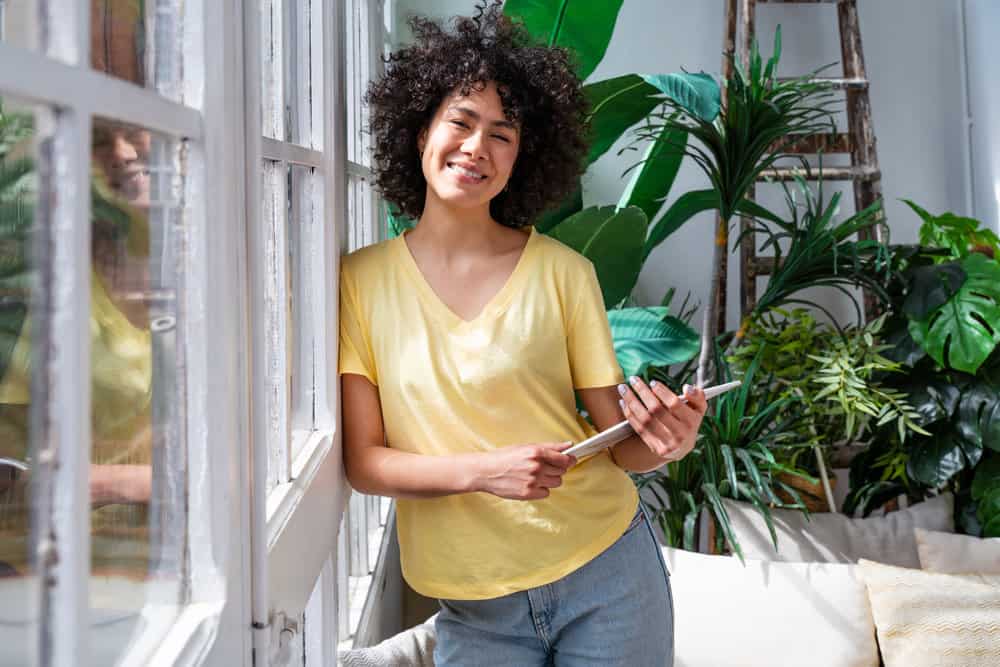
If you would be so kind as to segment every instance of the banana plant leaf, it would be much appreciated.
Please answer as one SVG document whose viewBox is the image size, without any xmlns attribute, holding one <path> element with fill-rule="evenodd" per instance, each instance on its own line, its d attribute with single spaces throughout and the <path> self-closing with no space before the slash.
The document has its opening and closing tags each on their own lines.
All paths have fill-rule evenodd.
<svg viewBox="0 0 1000 667">
<path fill-rule="evenodd" d="M 545 211 L 534 224 L 535 229 L 539 232 L 546 233 L 568 217 L 582 210 L 582 187 L 578 187 L 570 197 L 562 202 L 555 208 Z"/>
<path fill-rule="evenodd" d="M 577 74 L 584 81 L 593 71 L 604 56 L 611 38 L 623 0 L 602 0 L 598 2 L 591 0 L 505 0 L 504 13 L 509 17 L 521 19 L 528 32 L 538 40 L 550 46 L 568 47 L 575 55 L 577 60 Z"/>
<path fill-rule="evenodd" d="M 654 219 L 673 184 L 684 156 L 683 150 L 687 140 L 687 133 L 667 126 L 655 141 L 650 143 L 639 165 L 635 170 L 618 203 L 619 209 L 632 205 L 637 206 L 643 210 L 650 221 Z"/>
<path fill-rule="evenodd" d="M 594 162 L 609 149 L 627 130 L 641 121 L 662 102 L 657 98 L 659 91 L 636 74 L 630 74 L 585 85 L 583 89 L 590 105 L 591 143 L 587 159 L 588 166 Z"/>
<path fill-rule="evenodd" d="M 959 290 L 939 308 L 931 312 L 926 318 L 911 321 L 909 327 L 911 335 L 928 353 L 939 364 L 972 374 L 976 372 L 1000 341 L 1000 264 L 978 253 L 973 253 L 960 262 L 968 278 Z"/>
<path fill-rule="evenodd" d="M 668 309 L 663 307 L 617 309 L 608 311 L 608 315 L 617 359 L 626 377 L 643 375 L 649 366 L 667 366 L 688 361 L 698 354 L 699 346 L 699 336 L 692 328 L 677 318 L 670 315 Z"/>
<path fill-rule="evenodd" d="M 721 107 L 721 92 L 719 84 L 711 75 L 704 73 L 691 73 L 683 72 L 677 73 L 650 75 L 641 75 L 644 80 L 687 111 L 693 116 L 705 122 L 712 123 L 719 114 Z"/>
<path fill-rule="evenodd" d="M 606 308 L 610 309 L 618 304 L 630 294 L 636 283 L 642 266 L 642 251 L 647 229 L 647 218 L 639 207 L 630 207 L 618 210 L 613 206 L 587 208 L 567 218 L 550 230 L 549 235 L 572 248 L 593 262 L 602 291 Z"/>
</svg>

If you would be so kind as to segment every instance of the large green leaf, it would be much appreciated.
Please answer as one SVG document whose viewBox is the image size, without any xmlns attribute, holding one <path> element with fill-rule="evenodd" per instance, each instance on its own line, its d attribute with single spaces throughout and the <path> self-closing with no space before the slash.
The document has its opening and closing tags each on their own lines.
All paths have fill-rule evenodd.
<svg viewBox="0 0 1000 667">
<path fill-rule="evenodd" d="M 687 133 L 666 126 L 656 140 L 650 143 L 640 165 L 635 170 L 617 205 L 622 208 L 632 205 L 637 206 L 643 210 L 649 220 L 653 220 L 672 186 L 684 155 L 683 151 L 687 138 Z"/>
<path fill-rule="evenodd" d="M 635 285 L 642 266 L 642 251 L 647 229 L 647 218 L 640 208 L 632 207 L 616 210 L 615 206 L 590 207 L 564 220 L 549 231 L 549 235 L 576 250 L 592 261 L 595 266 L 607 309 L 615 306 L 630 294 Z"/>
<path fill-rule="evenodd" d="M 564 220 L 568 217 L 582 210 L 582 187 L 578 187 L 571 196 L 564 200 L 555 208 L 544 212 L 534 224 L 535 229 L 540 232 L 545 233 Z"/>
<path fill-rule="evenodd" d="M 947 378 L 935 376 L 927 382 L 916 382 L 912 385 L 901 387 L 907 394 L 906 398 L 918 416 L 913 420 L 916 424 L 922 427 L 941 420 L 950 419 L 959 404 L 960 396 L 960 389 L 949 382 Z"/>
<path fill-rule="evenodd" d="M 911 449 L 909 460 L 907 464 L 907 473 L 909 478 L 932 488 L 940 488 L 956 474 L 965 468 L 966 462 L 961 444 L 956 436 L 949 433 L 941 436 L 922 439 Z"/>
<path fill-rule="evenodd" d="M 719 204 L 718 193 L 714 190 L 698 190 L 688 192 L 682 195 L 675 201 L 655 224 L 645 244 L 643 252 L 643 260 L 661 243 L 671 234 L 692 217 L 701 212 L 718 208 Z"/>
<path fill-rule="evenodd" d="M 987 453 L 976 468 L 971 487 L 971 495 L 974 500 L 979 501 L 985 498 L 988 492 L 995 488 L 1000 488 L 1000 455 Z"/>
<path fill-rule="evenodd" d="M 683 73 L 677 73 L 650 75 L 641 75 L 643 80 L 656 88 L 695 117 L 706 122 L 713 122 L 721 110 L 721 91 L 718 83 L 711 75 L 704 73 Z"/>
<path fill-rule="evenodd" d="M 591 142 L 586 164 L 591 164 L 607 151 L 628 129 L 641 121 L 661 103 L 657 96 L 659 91 L 634 73 L 585 85 L 583 89 L 590 105 Z"/>
<path fill-rule="evenodd" d="M 511 17 L 520 18 L 531 35 L 546 44 L 565 47 L 573 51 L 577 59 L 577 72 L 581 80 L 587 79 L 604 56 L 611 38 L 623 0 L 505 0 L 504 13 Z"/>
<path fill-rule="evenodd" d="M 967 279 L 967 275 L 959 262 L 951 262 L 944 264 L 917 267 L 910 272 L 907 295 L 903 303 L 903 312 L 912 319 L 923 319 L 930 313 L 943 305 L 959 291 Z"/>
<path fill-rule="evenodd" d="M 1000 451 L 1000 390 L 990 384 L 983 382 L 968 389 L 963 393 L 956 417 L 956 426 L 964 439 L 980 448 L 985 447 Z"/>
<path fill-rule="evenodd" d="M 387 238 L 394 238 L 402 234 L 415 226 L 416 222 L 398 211 L 395 207 L 390 205 L 386 207 Z"/>
<path fill-rule="evenodd" d="M 666 366 L 691 360 L 699 351 L 699 338 L 697 333 L 678 318 L 671 316 L 665 307 L 618 309 L 608 311 L 616 355 L 626 377 L 643 374 L 649 365 Z"/>
<path fill-rule="evenodd" d="M 1000 536 L 1000 505 L 1000 487 L 994 487 L 987 492 L 983 498 L 979 501 L 977 509 L 977 516 L 983 526 L 984 537 L 996 537 Z"/>
<path fill-rule="evenodd" d="M 1000 342 L 1000 264 L 977 252 L 962 260 L 961 265 L 968 277 L 958 292 L 926 318 L 912 321 L 909 326 L 911 335 L 938 363 L 969 373 L 975 373 Z"/>
</svg>

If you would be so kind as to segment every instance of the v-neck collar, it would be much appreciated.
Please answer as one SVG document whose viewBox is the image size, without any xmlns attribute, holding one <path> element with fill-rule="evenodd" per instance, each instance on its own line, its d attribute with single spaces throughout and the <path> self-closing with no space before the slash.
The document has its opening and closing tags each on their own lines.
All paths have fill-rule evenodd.
<svg viewBox="0 0 1000 667">
<path fill-rule="evenodd" d="M 488 319 L 501 312 L 516 291 L 517 285 L 526 269 L 529 257 L 535 243 L 537 232 L 531 225 L 528 239 L 513 270 L 500 290 L 488 300 L 477 315 L 470 320 L 463 319 L 444 303 L 431 286 L 420 269 L 405 240 L 405 232 L 394 239 L 401 262 L 411 274 L 419 292 L 430 307 L 452 328 L 460 328 L 469 327 Z"/>
</svg>

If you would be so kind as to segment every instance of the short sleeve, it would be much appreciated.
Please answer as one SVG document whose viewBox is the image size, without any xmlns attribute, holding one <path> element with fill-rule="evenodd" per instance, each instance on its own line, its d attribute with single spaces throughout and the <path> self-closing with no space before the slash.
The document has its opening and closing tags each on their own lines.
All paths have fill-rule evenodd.
<svg viewBox="0 0 1000 667">
<path fill-rule="evenodd" d="M 343 260 L 340 278 L 339 341 L 339 358 L 338 369 L 340 374 L 351 373 L 365 376 L 371 383 L 378 385 L 370 339 L 368 323 L 362 318 L 357 300 L 354 282 Z"/>
<path fill-rule="evenodd" d="M 586 261 L 580 273 L 565 286 L 570 292 L 570 298 L 566 301 L 571 304 L 571 312 L 567 327 L 567 343 L 573 386 L 578 389 L 616 385 L 623 381 L 623 375 L 614 351 L 612 336 L 600 286 L 592 263 Z"/>
</svg>

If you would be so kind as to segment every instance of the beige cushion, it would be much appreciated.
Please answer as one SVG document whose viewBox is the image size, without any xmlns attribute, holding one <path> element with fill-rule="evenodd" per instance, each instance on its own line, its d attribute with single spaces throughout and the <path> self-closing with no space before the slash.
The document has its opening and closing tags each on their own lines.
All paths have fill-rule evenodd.
<svg viewBox="0 0 1000 667">
<path fill-rule="evenodd" d="M 701 554 L 664 547 L 663 553 L 671 574 L 675 622 L 675 667 L 742 667 L 765 664 L 771 667 L 874 667 L 879 664 L 873 624 L 865 588 L 853 565 L 839 564 L 747 561 L 745 568 L 737 558 Z"/>
<path fill-rule="evenodd" d="M 382 667 L 390 665 L 394 667 L 434 667 L 433 654 L 436 643 L 436 635 L 434 627 L 435 615 L 422 624 L 404 631 L 374 646 L 340 651 L 338 664 L 342 667 Z"/>
<path fill-rule="evenodd" d="M 972 536 L 930 531 L 917 528 L 915 534 L 921 568 L 935 572 L 960 574 L 965 573 L 1000 574 L 1000 538 L 977 538 Z"/>
<path fill-rule="evenodd" d="M 881 517 L 855 519 L 839 513 L 812 513 L 808 518 L 799 511 L 776 509 L 771 511 L 778 540 L 778 552 L 774 547 L 763 517 L 749 504 L 727 500 L 723 501 L 734 531 L 745 557 L 750 559 L 792 562 L 832 562 L 853 563 L 863 558 L 900 566 L 918 568 L 920 563 L 913 530 L 918 527 L 937 531 L 954 532 L 952 494 L 942 495 Z"/>
<path fill-rule="evenodd" d="M 858 566 L 868 590 L 885 667 L 995 667 L 1000 664 L 1000 575 L 966 575 L 944 574 L 891 566 L 862 560 Z"/>
</svg>

